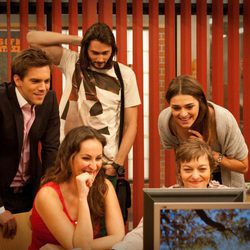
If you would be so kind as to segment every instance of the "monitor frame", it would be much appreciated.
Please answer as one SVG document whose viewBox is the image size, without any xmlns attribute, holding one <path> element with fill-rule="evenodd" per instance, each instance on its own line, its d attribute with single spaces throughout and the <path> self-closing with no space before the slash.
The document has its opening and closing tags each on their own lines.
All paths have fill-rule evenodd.
<svg viewBox="0 0 250 250">
<path fill-rule="evenodd" d="M 222 202 L 233 202 L 237 203 L 245 201 L 245 192 L 243 188 L 206 188 L 202 189 L 194 188 L 144 188 L 143 191 L 144 206 L 143 239 L 144 250 L 152 250 L 154 245 L 154 204 L 157 203 L 163 204 L 162 203 L 168 204 L 171 203 L 185 203 L 187 206 L 187 203 L 191 203 Z"/>
</svg>

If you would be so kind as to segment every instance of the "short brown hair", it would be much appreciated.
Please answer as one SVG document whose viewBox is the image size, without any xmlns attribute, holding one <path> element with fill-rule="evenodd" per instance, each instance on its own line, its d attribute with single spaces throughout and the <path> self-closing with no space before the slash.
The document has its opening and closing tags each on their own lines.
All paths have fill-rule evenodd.
<svg viewBox="0 0 250 250">
<path fill-rule="evenodd" d="M 185 141 L 181 142 L 179 146 L 177 148 L 175 153 L 175 157 L 177 169 L 177 173 L 180 173 L 180 167 L 181 163 L 186 162 L 190 162 L 191 160 L 198 159 L 202 156 L 207 155 L 211 172 L 212 173 L 215 167 L 215 162 L 212 153 L 212 151 L 208 144 L 203 141 L 199 139 L 194 138 L 190 138 Z"/>
<path fill-rule="evenodd" d="M 40 67 L 49 66 L 51 71 L 52 69 L 52 63 L 51 59 L 47 56 L 45 52 L 38 48 L 29 48 L 22 51 L 15 56 L 13 60 L 11 65 L 12 69 L 11 75 L 12 79 L 15 74 L 19 76 L 21 80 L 25 77 L 29 69 L 33 67 Z"/>
</svg>

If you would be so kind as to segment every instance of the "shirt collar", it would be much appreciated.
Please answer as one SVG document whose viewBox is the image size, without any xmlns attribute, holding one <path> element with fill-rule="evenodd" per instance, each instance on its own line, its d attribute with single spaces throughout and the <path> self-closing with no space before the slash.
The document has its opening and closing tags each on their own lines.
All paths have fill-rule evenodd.
<svg viewBox="0 0 250 250">
<path fill-rule="evenodd" d="M 26 105 L 29 105 L 33 110 L 35 106 L 33 105 L 31 106 L 21 94 L 19 90 L 17 89 L 19 88 L 15 88 L 15 90 L 18 102 L 21 109 Z"/>
</svg>

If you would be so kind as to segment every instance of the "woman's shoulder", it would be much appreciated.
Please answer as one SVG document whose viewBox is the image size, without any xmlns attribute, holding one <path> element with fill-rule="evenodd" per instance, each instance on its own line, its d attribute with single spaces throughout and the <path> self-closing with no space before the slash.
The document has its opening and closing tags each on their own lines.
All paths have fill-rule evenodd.
<svg viewBox="0 0 250 250">
<path fill-rule="evenodd" d="M 236 120 L 234 116 L 230 111 L 223 107 L 218 105 L 211 102 L 210 103 L 213 108 L 216 124 L 217 134 L 226 134 L 232 130 L 233 129 L 238 129 L 238 125 Z"/>
<path fill-rule="evenodd" d="M 215 118 L 221 119 L 222 115 L 224 117 L 234 116 L 232 114 L 229 110 L 224 107 L 214 103 L 210 101 L 208 102 L 210 107 L 212 107 L 215 115 Z"/>
<path fill-rule="evenodd" d="M 108 189 L 108 190 L 113 189 L 114 189 L 114 187 L 112 183 L 109 179 L 105 178 L 105 184 L 107 185 Z"/>
<path fill-rule="evenodd" d="M 169 119 L 171 116 L 171 112 L 170 107 L 168 107 L 164 109 L 160 112 L 159 117 L 159 122 L 162 121 L 169 120 Z"/>
<path fill-rule="evenodd" d="M 158 127 L 160 131 L 160 132 L 164 132 L 163 131 L 168 133 L 169 131 L 168 126 L 165 125 L 168 124 L 170 120 L 171 115 L 171 111 L 169 106 L 168 108 L 163 109 L 160 113 L 158 119 Z"/>
<path fill-rule="evenodd" d="M 60 190 L 59 184 L 53 183 L 54 182 L 49 182 L 45 184 L 39 189 L 39 190 L 36 195 L 35 202 L 35 206 L 38 208 L 42 207 L 47 208 L 51 206 L 51 204 L 55 204 L 54 202 L 58 203 L 57 202 L 61 203 L 60 199 L 59 188 Z"/>
<path fill-rule="evenodd" d="M 39 190 L 37 194 L 37 199 L 42 199 L 56 195 L 58 195 L 59 189 L 60 189 L 59 184 L 58 184 L 54 182 L 49 182 L 45 184 L 39 189 Z"/>
</svg>

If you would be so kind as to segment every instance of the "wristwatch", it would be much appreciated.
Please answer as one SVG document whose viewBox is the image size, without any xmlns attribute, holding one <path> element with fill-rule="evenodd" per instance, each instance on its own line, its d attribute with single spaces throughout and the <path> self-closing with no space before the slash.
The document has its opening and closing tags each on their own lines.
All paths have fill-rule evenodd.
<svg viewBox="0 0 250 250">
<path fill-rule="evenodd" d="M 117 163 L 113 162 L 111 165 L 113 166 L 116 171 L 118 176 L 121 177 L 125 176 L 125 170 L 124 166 L 121 165 Z"/>
<path fill-rule="evenodd" d="M 219 153 L 219 156 L 217 160 L 217 163 L 220 164 L 223 158 L 223 154 Z"/>
</svg>

